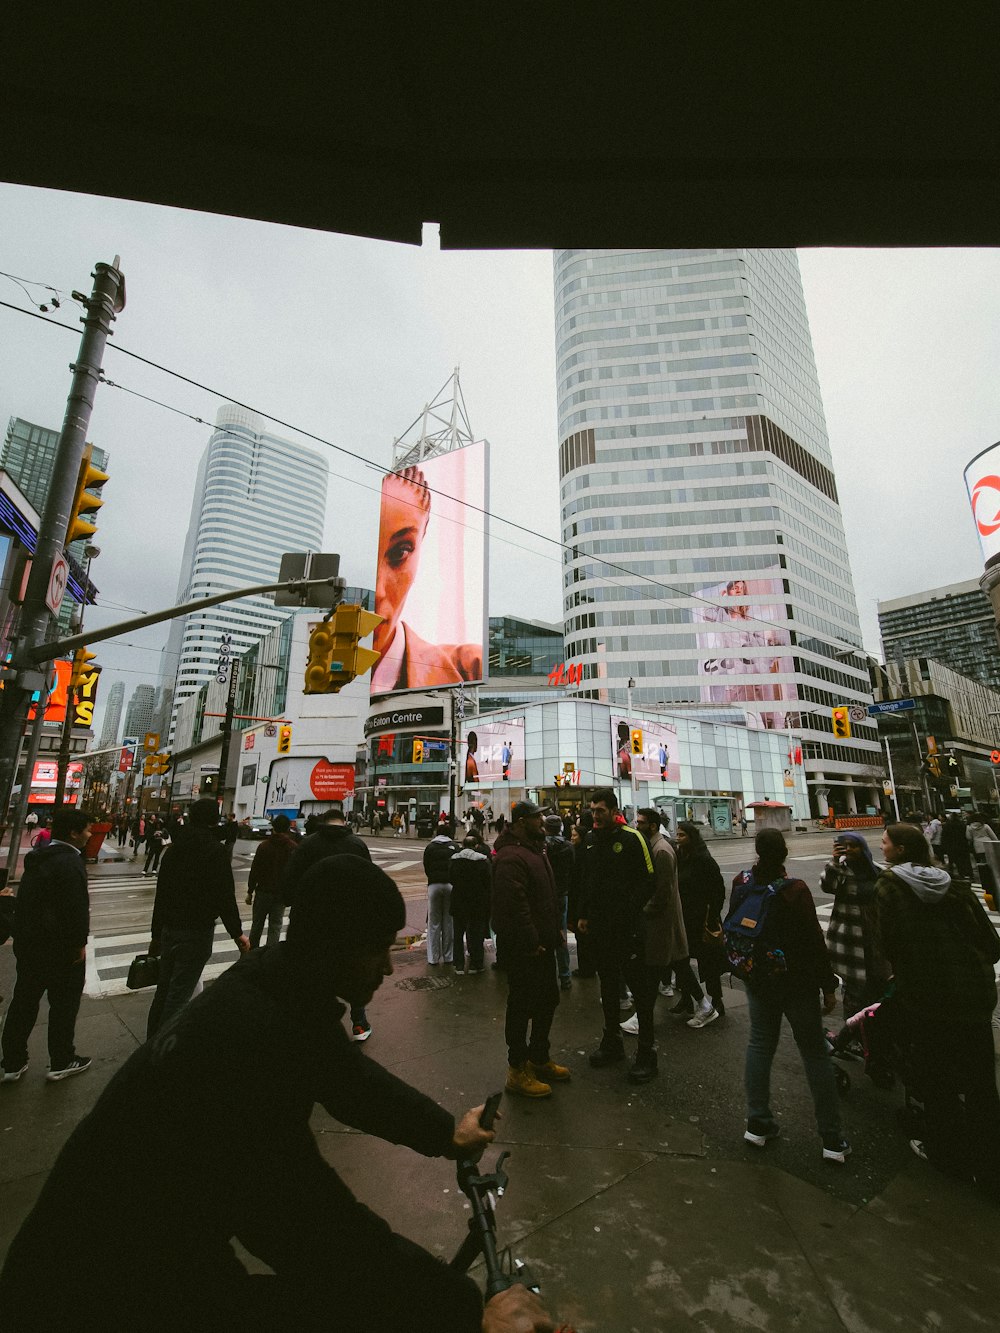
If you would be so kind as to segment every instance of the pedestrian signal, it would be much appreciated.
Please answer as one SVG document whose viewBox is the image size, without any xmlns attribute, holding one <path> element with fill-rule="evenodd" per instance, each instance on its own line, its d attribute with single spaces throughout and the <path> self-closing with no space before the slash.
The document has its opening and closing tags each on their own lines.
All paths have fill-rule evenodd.
<svg viewBox="0 0 1000 1333">
<path fill-rule="evenodd" d="M 849 709 L 846 705 L 832 708 L 832 727 L 835 738 L 840 739 L 847 739 L 851 737 L 851 727 Z"/>
</svg>

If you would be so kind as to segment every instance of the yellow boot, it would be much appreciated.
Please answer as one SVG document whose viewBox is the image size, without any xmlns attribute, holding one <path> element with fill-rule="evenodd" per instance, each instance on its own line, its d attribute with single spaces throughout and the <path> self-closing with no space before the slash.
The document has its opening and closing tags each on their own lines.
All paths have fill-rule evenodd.
<svg viewBox="0 0 1000 1333">
<path fill-rule="evenodd" d="M 531 1060 L 527 1061 L 525 1067 L 528 1073 L 537 1078 L 546 1079 L 552 1082 L 562 1082 L 571 1080 L 571 1072 L 569 1068 L 560 1065 L 550 1060 L 543 1064 L 534 1064 Z"/>
<path fill-rule="evenodd" d="M 543 1098 L 551 1095 L 551 1088 L 548 1084 L 537 1080 L 530 1071 L 530 1065 L 519 1067 L 509 1066 L 505 1087 L 507 1092 L 530 1098 Z"/>
</svg>

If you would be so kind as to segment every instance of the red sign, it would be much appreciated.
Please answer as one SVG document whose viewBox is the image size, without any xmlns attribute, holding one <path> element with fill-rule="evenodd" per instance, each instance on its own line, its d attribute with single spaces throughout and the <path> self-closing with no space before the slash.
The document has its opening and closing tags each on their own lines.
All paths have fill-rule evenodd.
<svg viewBox="0 0 1000 1333">
<path fill-rule="evenodd" d="M 578 684 L 582 682 L 582 663 L 560 663 L 553 668 L 548 677 L 548 685 L 553 686 L 562 686 L 568 684 Z"/>
<path fill-rule="evenodd" d="M 315 765 L 310 775 L 310 787 L 315 799 L 322 801 L 340 801 L 354 792 L 354 766 L 349 764 L 334 764 L 325 759 L 321 759 Z"/>
<path fill-rule="evenodd" d="M 49 804 L 53 801 L 57 783 L 58 761 L 36 761 L 33 771 L 29 803 Z M 83 761 L 72 761 L 67 765 L 65 800 L 67 804 L 75 804 L 82 781 L 83 769 Z"/>
<path fill-rule="evenodd" d="M 118 769 L 118 773 L 127 773 L 131 770 L 133 758 L 133 753 L 130 747 L 123 747 L 121 751 Z"/>
<path fill-rule="evenodd" d="M 69 681 L 72 668 L 72 662 L 60 660 L 53 663 L 55 678 L 55 682 L 51 693 L 47 699 L 44 716 L 45 721 L 64 722 L 67 702 Z M 36 711 L 34 700 L 29 709 L 28 718 L 33 721 Z"/>
<path fill-rule="evenodd" d="M 256 736 L 254 732 L 248 732 L 244 738 L 244 751 L 248 751 L 255 748 L 255 742 Z"/>
</svg>

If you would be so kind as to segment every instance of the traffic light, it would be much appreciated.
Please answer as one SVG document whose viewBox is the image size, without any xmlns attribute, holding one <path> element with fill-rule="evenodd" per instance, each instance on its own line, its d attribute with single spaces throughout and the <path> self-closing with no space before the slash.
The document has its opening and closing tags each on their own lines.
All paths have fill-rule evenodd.
<svg viewBox="0 0 1000 1333">
<path fill-rule="evenodd" d="M 144 776 L 149 776 L 158 771 L 158 756 L 154 755 L 147 755 L 144 760 L 143 769 Z"/>
<path fill-rule="evenodd" d="M 93 669 L 88 664 L 96 658 L 95 653 L 90 653 L 84 646 L 75 651 L 70 674 L 69 687 L 71 693 L 76 691 L 82 684 L 85 678 Z"/>
<path fill-rule="evenodd" d="M 424 761 L 424 742 L 422 738 L 414 738 L 412 745 L 412 762 L 415 764 L 422 764 Z"/>
<path fill-rule="evenodd" d="M 286 724 L 279 727 L 277 745 L 277 753 L 281 755 L 286 755 L 290 753 L 292 737 L 292 725 Z"/>
<path fill-rule="evenodd" d="M 944 771 L 946 776 L 953 780 L 959 779 L 961 775 L 961 767 L 959 759 L 957 755 L 953 753 L 947 753 L 944 757 Z"/>
<path fill-rule="evenodd" d="M 832 709 L 832 726 L 834 737 L 838 739 L 847 739 L 851 737 L 851 726 L 848 706 L 837 706 Z"/>
<path fill-rule="evenodd" d="M 642 757 L 644 753 L 643 737 L 643 733 L 642 729 L 637 728 L 630 731 L 631 755 Z"/>
<path fill-rule="evenodd" d="M 65 539 L 67 545 L 81 538 L 90 538 L 96 531 L 96 524 L 82 515 L 96 512 L 103 505 L 103 501 L 99 496 L 92 493 L 92 488 L 101 487 L 109 480 L 109 475 L 92 465 L 92 445 L 86 444 L 83 454 Z"/>
<path fill-rule="evenodd" d="M 304 680 L 304 694 L 316 694 L 329 692 L 330 666 L 333 648 L 333 638 L 331 624 L 327 619 L 313 627 L 310 633 L 308 650 L 309 654 L 306 666 Z"/>
<path fill-rule="evenodd" d="M 370 670 L 380 659 L 381 654 L 375 650 L 359 646 L 359 640 L 371 634 L 376 627 L 383 622 L 383 618 L 367 611 L 359 604 L 340 604 L 333 612 L 331 618 L 314 627 L 310 634 L 309 653 L 305 674 L 304 694 L 312 694 L 337 692 L 352 680 Z"/>
</svg>

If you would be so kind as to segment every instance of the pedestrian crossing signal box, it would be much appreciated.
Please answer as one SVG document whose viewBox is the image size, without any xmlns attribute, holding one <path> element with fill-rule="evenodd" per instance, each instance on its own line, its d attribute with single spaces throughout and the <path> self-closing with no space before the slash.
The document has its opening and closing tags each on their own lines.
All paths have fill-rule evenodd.
<svg viewBox="0 0 1000 1333">
<path fill-rule="evenodd" d="M 834 737 L 838 739 L 847 739 L 851 737 L 851 726 L 848 706 L 839 706 L 832 709 L 832 727 Z"/>
</svg>

